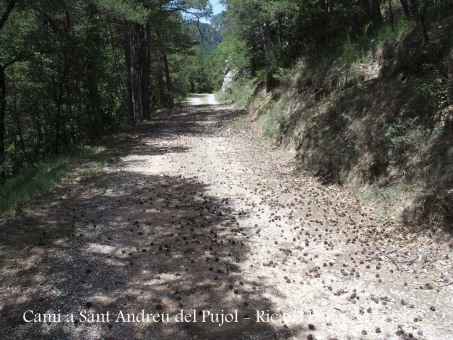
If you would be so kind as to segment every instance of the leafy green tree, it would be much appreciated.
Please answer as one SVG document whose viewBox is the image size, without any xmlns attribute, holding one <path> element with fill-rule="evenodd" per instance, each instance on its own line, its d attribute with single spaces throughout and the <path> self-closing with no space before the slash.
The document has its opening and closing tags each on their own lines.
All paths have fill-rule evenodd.
<svg viewBox="0 0 453 340">
<path fill-rule="evenodd" d="M 70 151 L 88 141 L 93 141 L 122 124 L 150 119 L 153 110 L 160 107 L 173 105 L 176 93 L 186 93 L 189 89 L 189 72 L 184 64 L 186 56 L 193 55 L 192 49 L 196 42 L 192 33 L 193 27 L 184 23 L 190 21 L 197 23 L 211 11 L 207 0 L 57 0 L 9 0 L 0 2 L 0 177 L 13 173 L 26 162 L 31 162 L 47 155 Z"/>
</svg>

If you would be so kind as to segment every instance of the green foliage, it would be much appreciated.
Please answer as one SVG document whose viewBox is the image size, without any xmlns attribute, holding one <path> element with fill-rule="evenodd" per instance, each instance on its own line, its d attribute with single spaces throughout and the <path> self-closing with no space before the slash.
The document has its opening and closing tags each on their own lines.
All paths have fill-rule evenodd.
<svg viewBox="0 0 453 340">
<path fill-rule="evenodd" d="M 246 48 L 242 49 L 242 57 L 247 57 L 248 61 L 240 66 L 250 68 L 252 76 L 261 69 L 274 70 L 280 67 L 287 67 L 296 62 L 299 57 L 311 55 L 315 58 L 324 57 L 330 53 L 337 54 L 339 47 L 346 64 L 350 65 L 359 58 L 366 58 L 373 54 L 385 41 L 395 40 L 416 28 L 421 31 L 420 16 L 406 16 L 400 3 L 396 1 L 388 2 L 372 2 L 378 6 L 370 7 L 371 2 L 318 2 L 303 0 L 258 1 L 254 0 L 225 0 L 228 10 L 225 15 L 228 25 L 226 32 L 226 39 L 235 39 L 244 43 Z M 447 9 L 449 5 L 445 2 L 440 1 L 435 3 L 419 2 L 419 13 L 424 17 L 425 29 L 429 19 L 428 10 Z"/>
<path fill-rule="evenodd" d="M 12 177 L 4 184 L 0 188 L 0 213 L 6 211 L 24 207 L 42 194 L 48 192 L 57 186 L 73 170 L 76 163 L 82 157 L 86 157 L 95 154 L 99 149 L 91 147 L 86 147 L 78 151 L 70 154 L 57 156 L 53 156 L 29 166 L 25 167 Z"/>
<path fill-rule="evenodd" d="M 430 63 L 426 63 L 422 65 L 423 72 L 431 75 L 431 80 L 420 85 L 416 90 L 419 95 L 430 103 L 431 106 L 439 109 L 447 106 L 453 103 L 453 80 L 442 74 L 441 70 L 439 69 L 438 65 Z"/>
<path fill-rule="evenodd" d="M 186 60 L 187 64 L 187 73 L 189 86 L 188 91 L 194 93 L 212 93 L 220 85 L 215 83 L 215 76 L 214 74 L 215 66 L 213 65 L 214 61 L 211 55 L 206 55 L 201 47 L 199 47 L 194 49 L 193 55 Z"/>
<path fill-rule="evenodd" d="M 216 63 L 218 63 L 219 67 L 228 67 L 237 70 L 241 70 L 249 66 L 249 61 L 247 57 L 247 46 L 245 42 L 237 39 L 233 37 L 227 37 L 218 47 L 216 51 L 214 51 L 214 56 Z"/>
<path fill-rule="evenodd" d="M 340 42 L 340 48 L 343 62 L 350 68 L 355 63 L 370 60 L 376 51 L 385 44 L 388 44 L 396 42 L 403 37 L 407 36 L 408 33 L 413 30 L 415 26 L 414 22 L 401 15 L 393 19 L 395 20 L 393 27 L 390 25 L 386 25 L 379 28 L 379 29 L 368 35 L 359 37 L 357 39 L 353 39 L 349 36 L 342 42 Z"/>
<path fill-rule="evenodd" d="M 219 92 L 217 95 L 217 99 L 221 102 L 227 104 L 234 104 L 237 108 L 241 109 L 245 108 L 249 101 L 253 92 L 254 84 L 252 80 L 246 79 L 240 79 L 232 84 L 232 85 L 227 91 L 223 92 Z"/>
<path fill-rule="evenodd" d="M 279 130 L 279 125 L 281 117 L 279 110 L 276 110 L 277 102 L 273 100 L 271 100 L 259 111 L 258 115 L 261 116 L 263 136 L 267 138 L 275 138 Z"/>
<path fill-rule="evenodd" d="M 175 98 L 184 96 L 192 90 L 210 91 L 219 86 L 219 75 L 214 75 L 214 59 L 194 49 L 197 41 L 193 22 L 209 14 L 208 0 L 175 1 L 115 0 L 45 0 L 31 1 L 23 0 L 7 14 L 7 2 L 0 2 L 0 17 L 8 18 L 0 31 L 0 67 L 5 73 L 5 87 L 0 89 L 0 95 L 5 94 L 5 106 L 0 106 L 0 182 L 5 175 L 11 177 L 27 164 L 33 164 L 49 156 L 70 152 L 89 142 L 95 142 L 103 133 L 116 130 L 126 124 L 132 124 L 138 120 L 149 119 L 152 110 L 173 105 Z M 215 35 L 211 44 L 212 49 L 219 41 L 219 36 Z"/>
<path fill-rule="evenodd" d="M 111 16 L 136 22 L 145 22 L 147 15 L 147 11 L 145 5 L 146 3 L 138 1 L 111 0 L 110 0 L 96 0 L 95 2 L 99 8 L 103 10 Z"/>
<path fill-rule="evenodd" d="M 348 38 L 343 47 L 343 51 L 342 56 L 344 63 L 348 66 L 350 66 L 356 59 L 356 52 L 357 48 L 355 44 L 352 43 L 350 39 L 349 40 Z"/>
<path fill-rule="evenodd" d="M 451 81 L 439 77 L 434 79 L 429 83 L 424 83 L 417 88 L 417 93 L 428 101 L 433 107 L 437 108 L 441 108 L 447 106 L 453 102 L 452 98 L 453 84 Z"/>
<path fill-rule="evenodd" d="M 417 141 L 420 137 L 420 131 L 418 130 L 417 117 L 407 119 L 403 122 L 394 123 L 389 125 L 387 129 L 387 132 L 389 136 L 389 140 L 393 148 L 397 149 L 406 150 Z"/>
</svg>

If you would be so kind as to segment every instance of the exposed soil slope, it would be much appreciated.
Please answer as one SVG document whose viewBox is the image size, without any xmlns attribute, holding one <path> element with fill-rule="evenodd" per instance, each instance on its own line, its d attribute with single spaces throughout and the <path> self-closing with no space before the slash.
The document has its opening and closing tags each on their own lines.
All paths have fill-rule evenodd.
<svg viewBox="0 0 453 340">
<path fill-rule="evenodd" d="M 319 60 L 301 59 L 297 65 L 276 75 L 272 87 L 262 79 L 256 82 L 248 108 L 264 120 L 264 130 L 280 144 L 287 146 L 296 151 L 296 157 L 302 167 L 325 180 L 345 185 L 371 199 L 382 203 L 392 216 L 400 217 L 414 231 L 427 233 L 434 237 L 451 237 L 453 231 L 453 64 L 452 13 L 441 19 L 433 20 L 430 28 L 431 40 L 429 46 L 424 45 L 417 27 L 401 35 L 390 36 L 351 64 L 346 62 L 347 58 L 342 54 Z"/>
</svg>

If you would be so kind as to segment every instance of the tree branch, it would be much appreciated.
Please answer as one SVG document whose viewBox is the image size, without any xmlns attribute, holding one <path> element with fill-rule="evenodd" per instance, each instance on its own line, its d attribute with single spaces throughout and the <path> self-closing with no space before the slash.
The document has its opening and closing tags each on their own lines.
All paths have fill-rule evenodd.
<svg viewBox="0 0 453 340">
<path fill-rule="evenodd" d="M 3 71 L 8 67 L 12 65 L 17 62 L 25 60 L 25 58 L 23 57 L 17 57 L 4 64 L 5 65 L 0 65 L 0 69 L 4 70 Z"/>
<path fill-rule="evenodd" d="M 197 26 L 199 33 L 201 37 L 201 41 L 203 48 L 204 46 L 204 36 L 201 30 L 200 23 L 201 16 L 198 14 L 181 7 L 174 7 L 168 10 L 169 11 L 173 12 L 179 11 L 195 16 L 197 19 Z"/>
<path fill-rule="evenodd" d="M 38 7 L 36 9 L 48 22 L 54 31 L 57 32 L 61 30 L 57 23 L 42 9 Z"/>
</svg>

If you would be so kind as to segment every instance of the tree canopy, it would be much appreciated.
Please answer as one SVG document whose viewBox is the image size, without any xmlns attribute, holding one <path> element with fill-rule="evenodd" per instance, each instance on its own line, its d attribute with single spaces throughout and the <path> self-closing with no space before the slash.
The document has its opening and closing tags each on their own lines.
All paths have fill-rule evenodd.
<svg viewBox="0 0 453 340">
<path fill-rule="evenodd" d="M 175 100 L 194 88 L 195 68 L 186 61 L 198 58 L 198 28 L 201 19 L 211 14 L 211 7 L 207 0 L 136 0 L 132 1 L 116 0 L 9 0 L 0 2 L 0 178 L 4 178 L 26 163 L 30 163 L 47 155 L 69 151 L 88 141 L 93 141 L 107 132 L 115 130 L 122 125 L 148 119 L 156 109 L 174 105 Z"/>
</svg>

